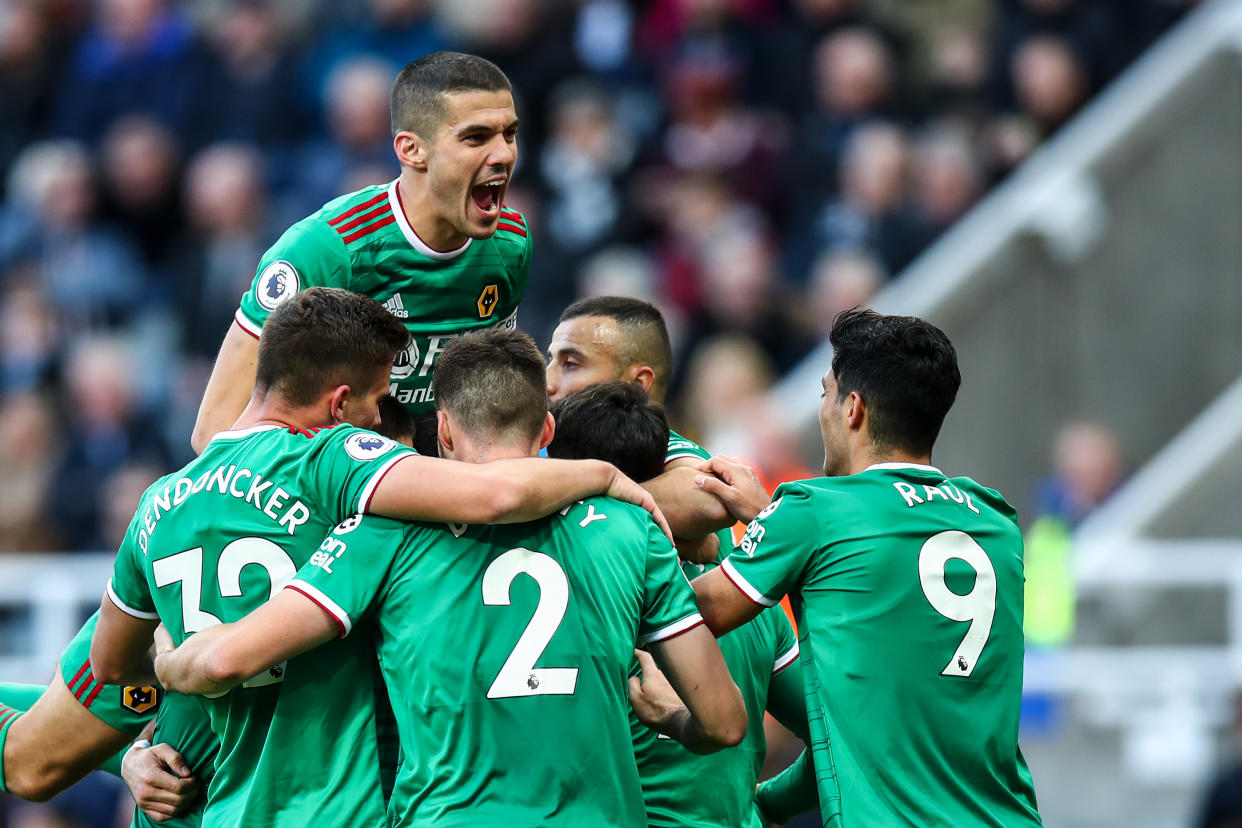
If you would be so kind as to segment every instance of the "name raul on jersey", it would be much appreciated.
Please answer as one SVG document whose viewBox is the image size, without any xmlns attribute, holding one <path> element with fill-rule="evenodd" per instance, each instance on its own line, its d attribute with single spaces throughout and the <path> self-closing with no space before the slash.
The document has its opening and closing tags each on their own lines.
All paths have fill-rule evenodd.
<svg viewBox="0 0 1242 828">
<path fill-rule="evenodd" d="M 299 499 L 289 502 L 290 493 L 270 480 L 265 480 L 262 475 L 234 464 L 207 470 L 196 479 L 184 477 L 164 487 L 163 491 L 154 494 L 149 505 L 143 510 L 138 539 L 140 550 L 146 555 L 149 540 L 161 518 L 178 507 L 192 494 L 203 492 L 215 492 L 242 500 L 250 504 L 274 521 L 290 535 L 310 518 L 310 509 Z"/>
<path fill-rule="evenodd" d="M 968 493 L 956 487 L 947 481 L 937 486 L 925 485 L 916 486 L 902 481 L 897 481 L 892 484 L 905 501 L 907 507 L 912 507 L 919 504 L 928 503 L 938 498 L 964 505 L 976 514 L 980 514 L 980 510 L 974 505 Z"/>
</svg>

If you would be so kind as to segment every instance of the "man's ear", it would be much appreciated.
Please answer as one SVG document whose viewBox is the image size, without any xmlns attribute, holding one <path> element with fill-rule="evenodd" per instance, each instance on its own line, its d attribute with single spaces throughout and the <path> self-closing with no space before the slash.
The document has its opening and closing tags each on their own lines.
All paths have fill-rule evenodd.
<svg viewBox="0 0 1242 828">
<path fill-rule="evenodd" d="M 639 386 L 645 393 L 650 394 L 650 392 L 655 380 L 655 374 L 653 369 L 647 365 L 641 365 L 634 369 L 634 374 L 631 381 Z"/>
<path fill-rule="evenodd" d="M 857 431 L 861 429 L 866 422 L 867 410 L 865 401 L 857 391 L 851 391 L 846 399 L 844 408 L 845 424 L 850 430 Z"/>
<path fill-rule="evenodd" d="M 453 449 L 453 436 L 450 422 L 443 410 L 437 410 L 436 414 L 437 418 L 437 437 L 440 448 L 440 457 L 452 457 L 451 453 Z"/>
<path fill-rule="evenodd" d="M 541 450 L 547 447 L 553 439 L 555 432 L 555 419 L 551 412 L 547 412 L 540 437 L 539 448 Z"/>
<path fill-rule="evenodd" d="M 426 142 L 415 133 L 403 130 L 397 133 L 393 141 L 394 150 L 401 165 L 420 171 L 426 171 L 428 160 L 428 148 Z"/>
<path fill-rule="evenodd" d="M 349 385 L 340 385 L 333 389 L 328 396 L 329 416 L 331 424 L 335 425 L 346 421 L 346 408 L 351 399 L 351 389 Z"/>
</svg>

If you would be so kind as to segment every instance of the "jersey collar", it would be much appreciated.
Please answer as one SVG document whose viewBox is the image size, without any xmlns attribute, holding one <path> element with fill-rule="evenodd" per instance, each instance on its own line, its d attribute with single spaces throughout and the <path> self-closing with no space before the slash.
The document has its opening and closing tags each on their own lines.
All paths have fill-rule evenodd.
<svg viewBox="0 0 1242 828">
<path fill-rule="evenodd" d="M 934 466 L 920 464 L 892 462 L 893 463 L 881 463 L 873 464 L 864 469 L 863 472 L 875 470 L 898 470 L 907 469 L 934 472 L 939 475 L 944 476 L 943 472 Z"/>
<path fill-rule="evenodd" d="M 283 428 L 281 426 L 273 424 L 261 424 L 244 429 L 236 430 L 229 430 L 216 433 L 212 438 L 212 442 L 218 439 L 237 439 L 245 437 L 261 432 Z"/>
<path fill-rule="evenodd" d="M 469 247 L 474 239 L 468 237 L 466 242 L 458 248 L 448 251 L 436 251 L 421 240 L 410 225 L 404 212 L 399 193 L 397 180 L 392 181 L 388 188 L 388 197 L 392 211 L 398 225 L 409 244 L 422 254 L 436 260 L 448 260 L 457 257 Z"/>
</svg>

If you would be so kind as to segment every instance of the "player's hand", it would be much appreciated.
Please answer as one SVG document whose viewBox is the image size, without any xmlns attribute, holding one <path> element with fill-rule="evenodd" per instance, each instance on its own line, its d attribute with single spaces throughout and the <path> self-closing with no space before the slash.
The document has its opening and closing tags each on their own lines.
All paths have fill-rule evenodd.
<svg viewBox="0 0 1242 828">
<path fill-rule="evenodd" d="M 161 743 L 147 748 L 137 744 L 128 750 L 122 760 L 122 777 L 129 789 L 138 807 L 153 821 L 162 822 L 180 813 L 198 797 L 200 785 L 181 755 L 169 745 Z"/>
<path fill-rule="evenodd" d="M 160 623 L 154 631 L 155 656 L 157 657 L 175 649 L 175 645 L 173 640 L 163 623 Z"/>
<path fill-rule="evenodd" d="M 665 535 L 669 538 L 670 542 L 675 542 L 671 530 L 663 514 L 650 493 L 614 467 L 614 474 L 605 495 L 620 500 L 640 506 L 648 511 Z"/>
<path fill-rule="evenodd" d="M 640 665 L 642 676 L 629 678 L 629 693 L 632 706 L 639 719 L 649 727 L 667 736 L 678 738 L 678 719 L 688 714 L 682 701 L 648 653 L 637 649 L 635 653 Z"/>
<path fill-rule="evenodd" d="M 717 497 L 734 517 L 745 523 L 751 522 L 770 501 L 771 497 L 752 468 L 736 458 L 718 455 L 697 466 L 698 471 L 706 473 L 695 478 L 695 484 L 700 488 Z"/>
<path fill-rule="evenodd" d="M 675 539 L 675 544 L 680 558 L 685 561 L 697 564 L 715 563 L 718 559 L 720 552 L 720 542 L 718 536 L 714 533 L 710 533 L 702 537 L 693 539 L 679 538 Z"/>
</svg>

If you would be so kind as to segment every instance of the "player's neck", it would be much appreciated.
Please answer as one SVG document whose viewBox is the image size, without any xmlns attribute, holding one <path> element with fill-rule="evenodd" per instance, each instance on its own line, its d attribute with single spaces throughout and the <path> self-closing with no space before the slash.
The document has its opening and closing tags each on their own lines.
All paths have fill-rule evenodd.
<svg viewBox="0 0 1242 828">
<path fill-rule="evenodd" d="M 294 430 L 310 428 L 328 427 L 334 424 L 329 418 L 325 418 L 319 411 L 319 407 L 293 407 L 273 393 L 262 397 L 255 395 L 251 397 L 247 405 L 232 427 L 234 431 L 262 425 L 276 425 Z"/>
<path fill-rule="evenodd" d="M 931 465 L 931 459 L 930 454 L 916 454 L 898 449 L 891 449 L 877 450 L 871 446 L 863 446 L 851 454 L 849 474 L 856 474 L 863 471 L 873 465 L 894 463 L 896 464 Z"/>
<path fill-rule="evenodd" d="M 423 197 L 421 181 L 413 171 L 403 170 L 397 185 L 400 206 L 409 226 L 422 242 L 435 251 L 445 253 L 456 250 L 466 243 L 467 237 L 461 234 L 436 214 L 432 208 L 433 199 Z"/>
</svg>

